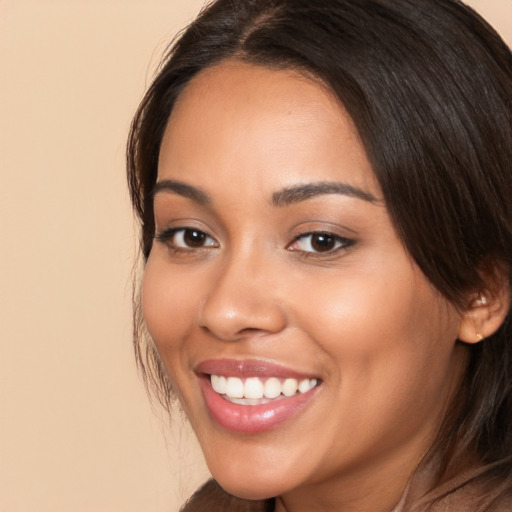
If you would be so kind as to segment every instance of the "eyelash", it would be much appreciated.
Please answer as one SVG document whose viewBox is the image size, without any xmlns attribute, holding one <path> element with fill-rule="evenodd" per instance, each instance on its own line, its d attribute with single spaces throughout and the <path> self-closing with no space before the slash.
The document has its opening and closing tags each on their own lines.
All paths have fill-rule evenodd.
<svg viewBox="0 0 512 512">
<path fill-rule="evenodd" d="M 331 232 L 323 231 L 316 231 L 312 232 L 306 233 L 297 236 L 287 248 L 292 251 L 299 251 L 308 257 L 313 256 L 332 255 L 342 250 L 347 249 L 355 243 L 355 241 L 335 234 Z M 317 237 L 317 242 L 323 243 L 327 243 L 328 246 L 325 251 L 320 250 L 306 250 L 298 248 L 292 248 L 300 242 L 310 239 L 308 245 L 313 249 L 314 237 Z M 335 247 L 328 247 L 333 243 Z"/>
<path fill-rule="evenodd" d="M 313 231 L 315 232 L 304 233 L 296 237 L 287 247 L 288 250 L 301 253 L 307 257 L 332 255 L 353 245 L 356 241 L 325 231 Z M 169 229 L 155 235 L 155 239 L 166 244 L 173 252 L 186 252 L 219 247 L 218 242 L 206 232 L 192 227 L 179 227 Z M 199 244 L 205 240 L 210 241 L 206 244 L 200 245 L 187 245 L 185 239 L 186 235 L 199 236 Z M 315 242 L 327 245 L 326 250 L 315 250 L 313 237 L 317 237 Z M 307 250 L 303 248 L 295 247 L 309 238 L 310 240 L 308 244 L 312 250 Z M 176 244 L 176 239 L 177 235 L 181 237 L 181 246 Z"/>
<path fill-rule="evenodd" d="M 169 229 L 155 235 L 155 239 L 166 244 L 169 248 L 175 252 L 185 252 L 199 250 L 212 247 L 215 248 L 220 245 L 207 233 L 198 229 L 190 227 L 179 227 Z M 185 238 L 188 232 L 189 235 L 195 234 L 210 240 L 213 242 L 205 245 L 194 246 L 186 245 Z M 180 234 L 183 246 L 176 245 L 176 236 Z"/>
</svg>

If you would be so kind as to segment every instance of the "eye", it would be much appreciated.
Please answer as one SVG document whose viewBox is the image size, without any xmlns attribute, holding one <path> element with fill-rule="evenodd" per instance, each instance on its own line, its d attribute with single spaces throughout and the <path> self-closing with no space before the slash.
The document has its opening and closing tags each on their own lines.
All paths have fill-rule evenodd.
<svg viewBox="0 0 512 512">
<path fill-rule="evenodd" d="M 355 241 L 327 232 L 315 232 L 301 235 L 294 240 L 287 249 L 294 251 L 299 251 L 311 253 L 326 253 L 333 252 L 339 249 L 350 247 Z"/>
<path fill-rule="evenodd" d="M 156 239 L 165 243 L 171 247 L 177 249 L 197 249 L 207 247 L 218 247 L 218 243 L 206 233 L 200 230 L 193 228 L 172 228 L 156 235 Z"/>
</svg>

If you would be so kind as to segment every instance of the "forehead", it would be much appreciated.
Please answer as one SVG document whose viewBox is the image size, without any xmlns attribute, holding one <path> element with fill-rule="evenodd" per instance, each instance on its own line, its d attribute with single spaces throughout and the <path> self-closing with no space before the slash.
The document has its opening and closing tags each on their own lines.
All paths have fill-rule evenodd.
<svg viewBox="0 0 512 512">
<path fill-rule="evenodd" d="M 273 104 L 273 111 L 279 111 L 277 103 L 287 107 L 292 106 L 296 108 L 320 108 L 324 104 L 344 110 L 342 105 L 321 80 L 292 68 L 283 68 L 275 69 L 235 60 L 227 60 L 203 70 L 193 77 L 179 96 L 174 107 L 173 114 L 178 113 L 181 106 L 193 96 L 193 101 L 200 104 L 202 97 L 206 100 L 213 95 L 224 96 L 228 93 L 231 100 L 242 99 L 249 105 L 255 100 L 262 106 L 268 108 Z"/>
<path fill-rule="evenodd" d="M 229 179 L 233 182 L 252 182 L 256 186 L 260 186 L 272 179 L 276 186 L 287 186 L 286 179 L 300 182 L 347 179 L 356 186 L 365 188 L 375 195 L 381 195 L 355 125 L 343 106 L 325 85 L 294 70 L 274 70 L 245 63 L 228 61 L 202 71 L 190 82 L 178 98 L 169 120 L 162 142 L 159 165 L 159 177 L 190 180 L 208 181 L 213 170 L 230 174 Z"/>
</svg>

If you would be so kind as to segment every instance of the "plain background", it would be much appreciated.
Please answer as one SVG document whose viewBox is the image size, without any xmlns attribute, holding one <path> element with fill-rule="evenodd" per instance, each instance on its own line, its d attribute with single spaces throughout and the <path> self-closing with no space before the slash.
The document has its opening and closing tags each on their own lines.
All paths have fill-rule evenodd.
<svg viewBox="0 0 512 512">
<path fill-rule="evenodd" d="M 131 344 L 131 321 L 130 274 L 135 252 L 134 224 L 128 200 L 124 174 L 124 145 L 131 117 L 151 77 L 158 59 L 173 34 L 190 21 L 203 4 L 203 0 L 0 0 L 0 443 L 0 512 L 172 512 L 208 476 L 197 447 L 186 425 L 177 420 L 171 430 L 164 415 L 150 406 L 136 371 Z M 512 0 L 474 0 L 470 2 L 508 39 L 512 43 Z"/>
</svg>

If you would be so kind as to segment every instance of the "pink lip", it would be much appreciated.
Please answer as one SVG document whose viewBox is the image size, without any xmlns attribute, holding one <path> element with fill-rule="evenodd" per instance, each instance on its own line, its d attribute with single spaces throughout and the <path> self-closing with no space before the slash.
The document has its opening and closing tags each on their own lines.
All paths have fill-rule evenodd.
<svg viewBox="0 0 512 512">
<path fill-rule="evenodd" d="M 220 426 L 230 431 L 243 434 L 258 434 L 276 428 L 294 416 L 306 406 L 315 395 L 319 387 L 317 387 L 308 392 L 291 397 L 272 401 L 268 403 L 253 406 L 237 404 L 228 401 L 214 391 L 210 383 L 209 374 L 232 376 L 243 378 L 258 376 L 271 376 L 281 378 L 313 378 L 278 365 L 257 361 L 211 360 L 200 363 L 195 370 L 199 374 L 202 391 L 211 418 Z"/>
<path fill-rule="evenodd" d="M 207 360 L 200 363 L 195 367 L 196 373 L 215 375 L 233 376 L 241 378 L 260 377 L 295 378 L 299 380 L 309 378 L 317 378 L 315 375 L 302 373 L 296 371 L 277 364 L 256 360 L 245 360 L 217 359 L 215 360 Z"/>
</svg>

